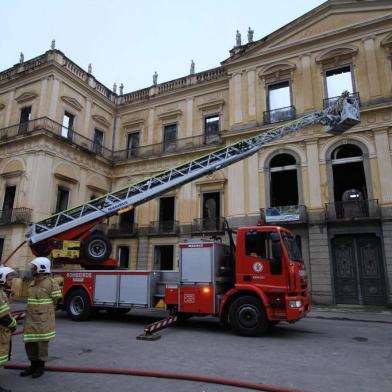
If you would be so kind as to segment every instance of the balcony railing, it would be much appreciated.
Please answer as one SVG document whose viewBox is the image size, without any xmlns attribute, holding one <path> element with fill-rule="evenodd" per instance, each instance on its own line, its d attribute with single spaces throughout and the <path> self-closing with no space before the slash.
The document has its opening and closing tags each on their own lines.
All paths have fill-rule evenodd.
<svg viewBox="0 0 392 392">
<path fill-rule="evenodd" d="M 155 235 L 168 234 L 177 234 L 179 231 L 179 226 L 178 221 L 174 220 L 175 221 L 156 221 L 150 222 L 150 224 L 148 227 L 148 231 L 147 229 L 148 234 L 152 235 L 157 234 Z"/>
<path fill-rule="evenodd" d="M 290 205 L 288 206 L 279 206 L 269 207 L 265 209 L 261 209 L 261 213 L 263 218 L 266 223 L 287 222 L 307 222 L 307 215 L 306 206 L 302 205 Z"/>
<path fill-rule="evenodd" d="M 31 223 L 31 214 L 32 210 L 27 208 L 16 208 L 12 209 L 0 210 L 0 225 L 17 224 L 27 224 Z"/>
<path fill-rule="evenodd" d="M 113 155 L 113 161 L 116 162 L 126 160 L 141 159 L 166 154 L 182 152 L 191 151 L 205 147 L 217 145 L 221 145 L 223 143 L 221 138 L 218 134 L 213 138 L 206 139 L 205 134 L 192 137 L 174 140 L 164 143 L 159 143 L 150 145 L 134 147 L 124 150 L 115 151 Z"/>
<path fill-rule="evenodd" d="M 48 118 L 45 117 L 18 124 L 5 128 L 0 129 L 0 142 L 5 141 L 23 135 L 33 134 L 39 131 L 44 131 L 49 132 L 59 138 L 63 141 L 77 146 L 86 151 L 103 157 L 109 160 L 112 160 L 112 150 L 109 149 L 79 134 L 73 130 L 65 128 L 64 126 Z"/>
<path fill-rule="evenodd" d="M 267 111 L 266 110 L 263 114 L 263 118 L 264 124 L 271 124 L 289 120 L 294 119 L 296 116 L 296 110 L 294 106 L 287 106 L 289 107 L 285 107 Z"/>
<path fill-rule="evenodd" d="M 341 98 L 341 96 L 336 96 L 338 97 L 333 97 L 327 98 L 323 100 L 323 109 L 326 109 L 331 106 L 335 105 L 337 100 Z M 359 93 L 357 92 L 349 95 L 348 100 L 349 103 L 354 104 L 360 106 L 360 100 Z"/>
<path fill-rule="evenodd" d="M 355 219 L 366 218 L 376 218 L 380 217 L 380 210 L 379 206 L 378 199 L 371 199 L 369 200 L 355 200 L 342 202 L 342 201 L 331 203 L 326 204 L 326 212 L 327 220 Z"/>
<path fill-rule="evenodd" d="M 220 217 L 220 218 L 211 219 L 207 218 L 204 218 L 194 219 L 192 223 L 191 228 L 192 233 L 219 232 L 224 232 L 224 218 Z"/>
<path fill-rule="evenodd" d="M 137 234 L 138 229 L 138 225 L 135 223 L 131 224 L 131 223 L 127 224 L 123 224 L 117 223 L 119 224 L 112 224 L 109 229 L 108 232 L 108 236 L 111 237 L 116 237 L 123 236 L 127 237 L 134 236 Z"/>
</svg>

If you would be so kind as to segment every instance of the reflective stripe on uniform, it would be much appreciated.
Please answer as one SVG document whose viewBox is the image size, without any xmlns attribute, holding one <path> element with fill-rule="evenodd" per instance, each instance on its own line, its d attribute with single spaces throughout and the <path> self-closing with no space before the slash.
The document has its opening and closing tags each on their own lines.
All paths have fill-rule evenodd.
<svg viewBox="0 0 392 392">
<path fill-rule="evenodd" d="M 8 312 L 10 310 L 10 306 L 7 304 L 3 304 L 5 305 L 0 306 L 0 314 L 6 312 Z"/>
<path fill-rule="evenodd" d="M 51 293 L 51 297 L 55 298 L 60 297 L 61 297 L 62 293 L 61 294 L 61 290 L 56 290 Z"/>
<path fill-rule="evenodd" d="M 7 353 L 6 355 L 0 356 L 0 365 L 2 365 L 7 362 L 8 362 L 9 358 L 9 356 Z"/>
<path fill-rule="evenodd" d="M 52 304 L 53 304 L 53 302 L 51 298 L 36 299 L 34 298 L 28 298 L 27 303 L 27 304 L 32 305 Z"/>
<path fill-rule="evenodd" d="M 16 318 L 15 320 L 13 317 L 12 321 L 8 326 L 8 328 L 12 328 L 17 326 Z"/>
<path fill-rule="evenodd" d="M 25 343 L 26 342 L 32 341 L 47 340 L 55 337 L 56 334 L 55 331 L 51 331 L 53 332 L 43 333 L 29 334 L 25 334 L 23 335 Z"/>
</svg>

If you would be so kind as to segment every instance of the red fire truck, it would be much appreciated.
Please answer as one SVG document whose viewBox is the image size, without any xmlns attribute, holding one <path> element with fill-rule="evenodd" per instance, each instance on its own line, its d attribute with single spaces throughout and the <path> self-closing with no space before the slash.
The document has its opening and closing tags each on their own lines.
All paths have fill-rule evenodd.
<svg viewBox="0 0 392 392">
<path fill-rule="evenodd" d="M 76 262 L 85 269 L 56 272 L 63 276 L 63 305 L 73 320 L 86 320 L 93 309 L 110 309 L 127 312 L 132 308 L 145 308 L 150 309 L 163 306 L 173 315 L 184 318 L 195 315 L 211 315 L 219 317 L 223 324 L 231 327 L 237 334 L 252 336 L 264 334 L 268 327 L 281 321 L 295 322 L 306 315 L 310 307 L 307 278 L 296 237 L 286 229 L 278 226 L 254 226 L 238 228 L 235 242 L 232 230 L 226 225 L 229 238 L 229 245 L 217 239 L 205 240 L 189 240 L 179 244 L 179 271 L 150 271 L 118 269 L 118 261 L 109 257 L 111 252 L 110 242 L 99 229 L 99 224 L 105 219 L 156 197 L 174 188 L 239 161 L 257 152 L 263 145 L 287 134 L 311 125 L 320 124 L 328 126 L 327 131 L 336 134 L 343 132 L 359 122 L 359 105 L 357 96 L 345 93 L 324 111 L 312 113 L 290 123 L 228 146 L 157 175 L 50 217 L 32 225 L 28 234 L 30 247 L 36 256 L 57 255 L 62 263 Z"/>
</svg>

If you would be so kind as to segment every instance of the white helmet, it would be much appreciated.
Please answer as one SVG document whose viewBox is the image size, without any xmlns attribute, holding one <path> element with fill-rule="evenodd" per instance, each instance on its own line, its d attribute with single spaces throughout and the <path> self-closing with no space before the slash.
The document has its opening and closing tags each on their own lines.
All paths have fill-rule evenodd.
<svg viewBox="0 0 392 392">
<path fill-rule="evenodd" d="M 31 264 L 35 266 L 36 266 L 38 275 L 39 274 L 48 273 L 50 273 L 50 269 L 51 263 L 49 259 L 45 257 L 38 257 L 29 263 Z"/>
<path fill-rule="evenodd" d="M 2 285 L 6 284 L 6 280 L 8 275 L 11 274 L 16 274 L 15 270 L 12 269 L 12 268 L 4 266 L 0 266 L 0 285 Z"/>
</svg>

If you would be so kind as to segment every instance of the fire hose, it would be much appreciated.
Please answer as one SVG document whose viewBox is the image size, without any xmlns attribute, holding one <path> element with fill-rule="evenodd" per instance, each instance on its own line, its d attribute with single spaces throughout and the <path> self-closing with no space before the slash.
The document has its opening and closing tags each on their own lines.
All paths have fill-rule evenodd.
<svg viewBox="0 0 392 392">
<path fill-rule="evenodd" d="M 85 367 L 63 366 L 55 366 L 51 365 L 45 367 L 45 370 L 56 372 L 68 372 L 75 373 L 100 374 L 123 375 L 146 377 L 171 379 L 210 383 L 215 384 L 231 386 L 235 387 L 268 392 L 305 392 L 302 390 L 287 388 L 266 384 L 253 383 L 239 380 L 222 378 L 218 377 L 189 374 L 154 371 L 136 370 L 132 369 L 114 368 L 95 368 Z M 21 364 L 11 364 L 13 363 L 3 366 L 7 369 L 20 370 L 26 369 L 28 366 Z"/>
</svg>

